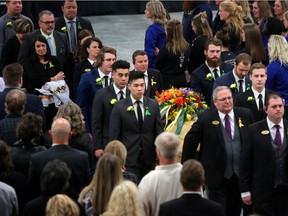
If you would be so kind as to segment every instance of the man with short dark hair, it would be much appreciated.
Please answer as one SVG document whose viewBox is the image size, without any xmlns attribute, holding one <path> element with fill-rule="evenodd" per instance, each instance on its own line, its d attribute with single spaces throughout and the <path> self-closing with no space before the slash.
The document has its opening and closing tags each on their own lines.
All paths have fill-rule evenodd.
<svg viewBox="0 0 288 216">
<path fill-rule="evenodd" d="M 145 87 L 144 74 L 139 71 L 129 75 L 128 87 L 130 91 L 130 96 L 120 101 L 115 104 L 111 114 L 109 128 L 110 126 L 109 135 L 109 140 L 119 140 L 125 145 L 127 152 L 126 167 L 127 171 L 135 173 L 139 180 L 151 170 L 153 169 L 156 161 L 156 154 L 154 142 L 155 138 L 163 131 L 163 125 L 160 116 L 160 112 L 158 104 L 155 100 L 144 96 Z"/>
<path fill-rule="evenodd" d="M 77 0 L 66 0 L 62 3 L 64 4 L 61 7 L 63 14 L 64 15 L 55 19 L 55 30 L 66 33 L 70 43 L 70 49 L 73 54 L 76 50 L 78 42 L 78 36 L 79 32 L 83 29 L 86 29 L 90 31 L 94 34 L 94 32 L 90 21 L 81 17 L 77 16 L 78 10 Z"/>
<path fill-rule="evenodd" d="M 4 118 L 6 116 L 4 104 L 5 104 L 5 98 L 7 94 L 10 90 L 16 89 L 20 89 L 22 87 L 23 79 L 23 68 L 20 64 L 16 63 L 14 63 L 7 65 L 3 70 L 3 77 L 5 84 L 5 88 L 3 92 L 0 92 L 0 120 Z M 31 112 L 41 116 L 43 119 L 43 125 L 45 125 L 45 117 L 44 112 L 43 105 L 40 98 L 38 96 L 26 93 L 26 101 L 24 113 Z"/>
<path fill-rule="evenodd" d="M 183 194 L 180 198 L 169 201 L 164 203 L 160 205 L 160 209 L 159 216 L 167 216 L 165 215 L 174 216 L 224 216 L 224 210 L 222 206 L 217 203 L 204 198 L 203 199 L 202 188 L 205 182 L 204 169 L 200 162 L 191 159 L 185 162 L 181 171 L 180 181 L 182 185 L 184 190 Z"/>
<path fill-rule="evenodd" d="M 213 88 L 213 86 L 215 79 L 221 76 L 226 73 L 228 73 L 232 71 L 233 66 L 230 64 L 221 63 L 221 58 L 220 58 L 222 46 L 222 42 L 216 38 L 208 39 L 205 44 L 204 49 L 204 53 L 206 57 L 206 61 L 201 66 L 191 73 L 191 83 L 190 87 L 195 91 L 203 94 L 205 98 L 204 99 L 209 107 L 211 104 L 211 99 Z"/>
<path fill-rule="evenodd" d="M 89 182 L 89 175 L 90 171 L 88 155 L 87 153 L 70 147 L 68 146 L 68 142 L 72 134 L 71 129 L 70 123 L 66 119 L 62 118 L 58 118 L 52 123 L 51 130 L 48 132 L 51 134 L 53 143 L 51 148 L 46 151 L 41 152 L 33 154 L 31 157 L 29 175 L 30 188 L 31 194 L 35 196 L 39 195 L 40 184 L 40 176 L 44 167 L 47 163 L 56 159 L 66 162 L 71 170 L 71 177 L 69 182 L 69 186 L 67 191 L 68 195 L 76 200 L 80 192 Z"/>
</svg>

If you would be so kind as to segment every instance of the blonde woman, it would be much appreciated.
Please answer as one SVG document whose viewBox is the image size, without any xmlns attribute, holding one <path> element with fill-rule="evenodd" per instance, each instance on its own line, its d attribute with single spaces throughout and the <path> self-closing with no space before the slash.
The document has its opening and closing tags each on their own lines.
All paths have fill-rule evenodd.
<svg viewBox="0 0 288 216">
<path fill-rule="evenodd" d="M 288 29 L 288 12 L 287 10 L 284 14 L 283 25 L 284 23 L 285 29 Z M 288 42 L 288 34 L 286 31 L 285 37 Z"/>
<path fill-rule="evenodd" d="M 119 184 L 123 179 L 122 175 L 120 162 L 118 158 L 111 154 L 107 153 L 102 156 L 97 163 L 96 170 L 92 180 L 89 185 L 84 188 L 81 192 L 79 196 L 78 201 L 84 208 L 87 216 L 97 216 L 101 214 L 105 211 L 111 194 L 115 186 Z"/>
<path fill-rule="evenodd" d="M 287 89 L 288 83 L 288 51 L 287 53 L 288 48 L 288 44 L 286 40 L 283 36 L 279 35 L 271 35 L 268 42 L 269 63 L 267 67 L 267 75 L 266 88 L 274 91 L 280 94 L 281 96 L 285 101 L 285 104 L 287 107 L 288 103 L 288 87 Z"/>
<path fill-rule="evenodd" d="M 112 140 L 114 141 L 109 142 L 105 148 L 104 153 L 109 153 L 118 157 L 120 161 L 121 169 L 122 167 L 122 172 L 124 179 L 129 180 L 135 183 L 136 184 L 138 184 L 137 176 L 133 173 L 126 171 L 125 164 L 126 162 L 127 152 L 126 148 L 123 143 L 117 140 Z"/>
<path fill-rule="evenodd" d="M 144 216 L 143 204 L 140 198 L 138 190 L 135 184 L 130 181 L 123 181 L 117 186 L 116 186 L 111 195 L 108 205 L 107 210 L 102 216 Z"/>
<path fill-rule="evenodd" d="M 204 54 L 204 45 L 205 43 L 208 39 L 213 37 L 213 34 L 207 18 L 206 12 L 201 12 L 192 19 L 191 26 L 197 37 L 193 40 L 191 48 L 191 52 L 190 59 L 188 65 L 188 71 L 191 73 L 205 62 L 206 58 Z"/>
<path fill-rule="evenodd" d="M 225 21 L 225 25 L 223 26 L 223 30 L 225 27 L 228 31 L 230 35 L 231 39 L 231 44 L 230 48 L 233 53 L 236 49 L 237 45 L 240 43 L 242 28 L 244 24 L 244 23 L 241 17 L 242 7 L 230 1 L 225 1 L 219 4 L 219 12 L 220 20 Z"/>
<path fill-rule="evenodd" d="M 166 22 L 166 11 L 163 5 L 160 1 L 149 1 L 146 5 L 145 14 L 146 18 L 150 19 L 154 23 L 148 27 L 145 34 L 145 41 L 144 48 L 147 53 L 149 62 L 149 68 L 154 68 L 156 63 L 157 57 L 158 54 L 160 49 L 166 44 L 166 36 L 164 26 Z"/>
<path fill-rule="evenodd" d="M 49 199 L 49 200 L 46 207 L 46 216 L 78 216 L 80 215 L 80 211 L 79 208 L 75 202 L 70 198 L 66 195 L 62 194 L 57 194 L 59 195 L 55 195 Z"/>
<path fill-rule="evenodd" d="M 161 48 L 157 60 L 155 68 L 161 72 L 163 85 L 163 89 L 168 89 L 172 87 L 178 88 L 187 86 L 187 83 L 185 73 L 189 59 L 190 53 L 189 43 L 184 39 L 183 32 L 183 26 L 179 20 L 172 19 L 167 22 L 166 26 L 167 42 L 165 46 Z"/>
<path fill-rule="evenodd" d="M 249 4 L 248 0 L 231 0 L 239 6 L 243 7 L 242 8 L 241 16 L 243 21 L 245 24 L 249 23 L 253 23 L 253 18 L 252 18 Z"/>
</svg>

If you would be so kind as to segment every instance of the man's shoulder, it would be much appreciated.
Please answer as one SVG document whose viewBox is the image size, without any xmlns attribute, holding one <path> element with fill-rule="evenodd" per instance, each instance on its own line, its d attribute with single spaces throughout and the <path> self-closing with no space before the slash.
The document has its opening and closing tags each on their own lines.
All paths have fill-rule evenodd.
<svg viewBox="0 0 288 216">
<path fill-rule="evenodd" d="M 148 75 L 155 75 L 153 76 L 157 75 L 161 75 L 160 71 L 156 69 L 148 69 L 147 71 Z"/>
<path fill-rule="evenodd" d="M 205 74 L 210 72 L 209 68 L 207 67 L 206 63 L 204 63 L 201 65 L 191 73 L 194 74 L 192 73 L 196 74 L 200 74 L 205 73 Z"/>
<path fill-rule="evenodd" d="M 80 16 L 77 16 L 76 19 L 78 21 L 81 23 L 90 24 L 91 23 L 90 20 L 84 18 Z"/>
</svg>

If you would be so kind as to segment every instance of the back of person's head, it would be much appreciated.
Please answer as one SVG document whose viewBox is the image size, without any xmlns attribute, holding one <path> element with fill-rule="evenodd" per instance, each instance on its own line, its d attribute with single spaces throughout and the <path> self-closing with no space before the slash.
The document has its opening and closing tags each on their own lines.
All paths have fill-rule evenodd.
<svg viewBox="0 0 288 216">
<path fill-rule="evenodd" d="M 48 197 L 52 196 L 56 194 L 65 192 L 69 185 L 69 179 L 71 175 L 71 171 L 67 164 L 63 161 L 61 161 L 57 159 L 54 160 L 49 162 L 45 165 L 41 175 L 40 180 L 41 193 L 46 196 Z"/>
<path fill-rule="evenodd" d="M 215 35 L 216 38 L 222 41 L 223 47 L 226 48 L 230 49 L 231 45 L 231 36 L 227 28 L 223 28 L 225 29 L 222 29 L 216 32 Z"/>
<path fill-rule="evenodd" d="M 96 59 L 96 63 L 95 66 L 97 67 L 101 67 L 105 57 L 105 53 L 107 53 L 115 55 L 115 59 L 117 55 L 117 53 L 116 49 L 109 47 L 103 47 L 99 52 L 97 55 Z"/>
<path fill-rule="evenodd" d="M 71 127 L 69 121 L 64 118 L 58 118 L 53 121 L 50 132 L 54 144 L 68 144 L 68 141 L 71 135 Z"/>
<path fill-rule="evenodd" d="M 177 156 L 179 152 L 180 145 L 180 141 L 178 137 L 174 133 L 164 132 L 163 132 L 157 136 L 155 140 L 155 144 L 158 151 L 159 151 L 158 155 L 159 157 L 159 153 L 161 157 L 162 157 L 169 161 L 176 161 Z"/>
<path fill-rule="evenodd" d="M 26 34 L 31 32 L 34 31 L 34 27 L 32 22 L 29 20 L 25 18 L 20 18 L 16 20 L 15 19 L 14 25 L 14 29 L 16 33 L 21 34 Z"/>
<path fill-rule="evenodd" d="M 6 113 L 10 114 L 21 115 L 23 114 L 26 102 L 26 95 L 22 90 L 18 89 L 13 89 L 9 91 L 5 98 L 5 109 Z"/>
<path fill-rule="evenodd" d="M 59 194 L 55 195 L 49 199 L 46 208 L 46 216 L 78 216 L 80 215 L 80 211 L 78 205 L 70 198 L 66 195 L 62 194 Z"/>
<path fill-rule="evenodd" d="M 24 114 L 20 120 L 18 122 L 16 128 L 16 136 L 20 139 L 27 142 L 32 140 L 33 139 L 42 135 L 42 126 L 43 120 L 41 116 L 37 115 L 34 113 L 29 112 L 25 114 Z"/>
<path fill-rule="evenodd" d="M 200 12 L 200 13 L 193 17 L 192 21 L 194 32 L 195 32 L 197 36 L 205 35 L 209 38 L 212 38 L 213 36 L 213 34 L 211 28 L 207 19 L 207 15 L 206 12 Z"/>
<path fill-rule="evenodd" d="M 267 22 L 263 30 L 263 35 L 264 35 L 269 38 L 272 35 L 281 35 L 283 31 L 284 27 L 285 28 L 283 23 L 279 18 L 275 17 L 268 17 L 267 20 Z"/>
<path fill-rule="evenodd" d="M 137 187 L 133 182 L 129 181 L 124 181 L 115 187 L 112 193 L 108 204 L 107 210 L 108 211 L 103 214 L 103 216 L 140 216 L 144 215 L 143 205 Z"/>
<path fill-rule="evenodd" d="M 204 169 L 201 163 L 193 159 L 189 160 L 187 160 L 183 165 L 181 172 L 180 179 L 180 181 L 184 189 L 184 191 L 195 191 L 200 190 L 201 186 L 204 184 L 205 178 L 205 174 Z"/>
<path fill-rule="evenodd" d="M 222 41 L 217 38 L 211 38 L 207 40 L 204 45 L 204 50 L 208 51 L 208 49 L 210 45 L 218 46 L 222 47 L 223 46 Z"/>
<path fill-rule="evenodd" d="M 7 145 L 4 141 L 0 140 L 0 181 L 2 181 L 12 172 L 14 165 L 13 167 L 13 162 L 11 157 L 9 153 L 9 150 Z"/>
<path fill-rule="evenodd" d="M 84 116 L 83 116 L 80 108 L 77 104 L 72 102 L 73 103 L 64 104 L 59 107 L 57 113 L 54 118 L 56 119 L 59 118 L 63 118 L 69 121 L 73 135 L 74 136 L 78 134 L 83 134 L 81 133 L 85 132 L 85 127 Z"/>
<path fill-rule="evenodd" d="M 126 148 L 123 143 L 117 140 L 112 140 L 114 141 L 109 142 L 105 148 L 104 153 L 109 153 L 118 157 L 121 165 L 123 167 L 125 164 L 126 160 L 127 152 Z"/>
<path fill-rule="evenodd" d="M 115 186 L 119 184 L 122 180 L 123 179 L 122 174 L 119 158 L 109 153 L 106 153 L 101 157 L 97 163 L 96 170 L 92 180 L 92 188 L 93 192 L 92 199 L 92 203 L 94 211 L 97 214 L 101 214 L 105 211 L 111 194 Z"/>
<path fill-rule="evenodd" d="M 22 83 L 23 69 L 22 65 L 18 63 L 13 63 L 8 65 L 3 69 L 2 74 L 3 72 L 3 79 L 5 83 L 6 86 L 11 87 L 21 87 Z"/>
<path fill-rule="evenodd" d="M 87 37 L 93 37 L 94 36 L 92 32 L 90 30 L 86 29 L 82 29 L 79 33 L 77 38 L 79 42 L 83 41 L 81 40 Z"/>
<path fill-rule="evenodd" d="M 281 63 L 282 64 L 288 65 L 288 51 L 287 53 L 288 48 L 288 44 L 286 40 L 283 36 L 279 35 L 271 35 L 268 41 L 268 49 L 269 59 L 270 63 L 276 60 L 279 60 Z"/>
</svg>

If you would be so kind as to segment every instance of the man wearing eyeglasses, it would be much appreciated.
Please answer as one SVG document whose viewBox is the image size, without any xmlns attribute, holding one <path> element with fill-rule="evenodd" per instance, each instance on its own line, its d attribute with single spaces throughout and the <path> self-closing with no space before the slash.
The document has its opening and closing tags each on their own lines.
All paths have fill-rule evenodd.
<svg viewBox="0 0 288 216">
<path fill-rule="evenodd" d="M 241 211 L 241 196 L 239 186 L 239 162 L 241 146 L 247 144 L 247 139 L 248 125 L 253 121 L 251 112 L 247 109 L 237 107 L 233 108 L 233 100 L 232 93 L 229 87 L 225 86 L 219 86 L 214 89 L 212 96 L 215 107 L 207 111 L 200 114 L 190 130 L 186 135 L 184 142 L 182 157 L 182 163 L 189 159 L 194 159 L 198 155 L 197 159 L 202 163 L 205 170 L 206 184 L 208 188 L 208 198 L 223 205 L 226 216 L 239 216 Z M 197 149 L 200 142 L 200 147 L 199 154 L 197 154 Z"/>
<path fill-rule="evenodd" d="M 130 93 L 129 89 L 126 87 L 128 82 L 130 65 L 127 61 L 122 60 L 118 60 L 113 63 L 112 68 L 112 72 L 113 84 L 96 92 L 93 102 L 92 113 L 92 126 L 93 146 L 93 150 L 95 150 L 95 155 L 98 160 L 103 154 L 106 146 L 109 140 L 109 127 L 110 117 L 112 109 L 117 102 L 125 98 L 129 97 Z"/>
<path fill-rule="evenodd" d="M 3 46 L 6 41 L 12 37 L 16 35 L 16 33 L 14 29 L 14 23 L 16 19 L 23 18 L 30 20 L 32 22 L 29 18 L 21 14 L 22 10 L 22 1 L 20 0 L 7 0 L 6 3 L 7 10 L 6 14 L 1 17 L 0 20 L 0 60 Z"/>
<path fill-rule="evenodd" d="M 51 53 L 51 55 L 56 56 L 60 62 L 63 67 L 64 65 L 68 55 L 70 52 L 69 46 L 68 39 L 65 34 L 60 32 L 54 31 L 55 26 L 55 22 L 54 15 L 51 11 L 46 10 L 39 12 L 39 20 L 38 24 L 40 29 L 34 31 L 34 32 L 27 34 L 23 37 L 23 41 L 20 50 L 18 58 L 18 63 L 19 61 L 22 65 L 24 63 L 29 56 L 31 56 L 33 40 L 40 34 L 42 34 L 47 40 Z"/>
</svg>

